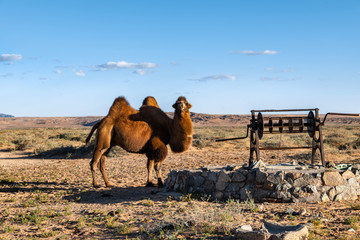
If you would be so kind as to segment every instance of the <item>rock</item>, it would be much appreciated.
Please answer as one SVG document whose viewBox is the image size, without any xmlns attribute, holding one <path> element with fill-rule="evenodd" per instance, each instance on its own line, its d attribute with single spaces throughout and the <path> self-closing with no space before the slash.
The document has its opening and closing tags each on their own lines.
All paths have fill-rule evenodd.
<svg viewBox="0 0 360 240">
<path fill-rule="evenodd" d="M 343 194 L 339 194 L 335 196 L 334 201 L 342 201 L 343 199 Z"/>
<path fill-rule="evenodd" d="M 293 215 L 295 211 L 291 208 L 290 208 L 286 210 L 285 213 L 286 214 L 291 215 L 289 214 Z"/>
<path fill-rule="evenodd" d="M 221 192 L 216 192 L 215 195 L 215 197 L 217 200 L 221 200 L 223 198 L 224 194 Z"/>
<path fill-rule="evenodd" d="M 218 177 L 218 179 L 215 186 L 217 191 L 221 191 L 225 190 L 225 189 L 228 185 L 228 184 L 231 180 L 231 178 L 223 171 L 221 171 Z"/>
<path fill-rule="evenodd" d="M 231 180 L 231 179 L 228 174 L 227 174 L 223 171 L 221 171 L 218 177 L 217 182 L 230 182 Z"/>
<path fill-rule="evenodd" d="M 230 183 L 226 182 L 218 181 L 215 186 L 217 191 L 224 191 L 225 189 L 229 184 Z"/>
<path fill-rule="evenodd" d="M 236 171 L 233 175 L 231 181 L 234 182 L 242 182 L 246 180 L 246 178 L 240 171 Z"/>
<path fill-rule="evenodd" d="M 217 174 L 214 172 L 209 172 L 208 174 L 207 172 L 207 177 L 209 180 L 214 182 L 214 184 L 217 180 Z"/>
<path fill-rule="evenodd" d="M 330 200 L 327 194 L 325 193 L 323 193 L 320 198 L 321 202 L 329 202 Z"/>
<path fill-rule="evenodd" d="M 265 198 L 268 198 L 271 193 L 271 191 L 265 189 L 257 188 L 256 188 L 253 194 L 253 197 L 255 200 L 263 202 L 264 197 Z"/>
<path fill-rule="evenodd" d="M 286 174 L 286 178 L 292 178 L 290 179 L 294 180 L 302 176 L 304 174 L 300 172 L 290 172 Z"/>
<path fill-rule="evenodd" d="M 225 190 L 225 191 L 232 192 L 237 192 L 239 191 L 241 187 L 243 187 L 245 183 L 241 182 L 243 183 L 229 183 Z"/>
<path fill-rule="evenodd" d="M 340 175 L 346 180 L 350 178 L 354 178 L 355 176 L 350 170 L 346 170 L 345 172 Z"/>
<path fill-rule="evenodd" d="M 284 173 L 281 171 L 280 171 L 275 174 L 269 174 L 266 180 L 267 181 L 276 185 L 281 184 L 283 183 L 284 179 Z"/>
<path fill-rule="evenodd" d="M 310 185 L 311 185 L 311 183 L 312 179 L 304 178 L 306 177 L 302 177 L 300 178 L 296 178 L 298 179 L 294 180 L 293 186 L 296 187 L 304 187 Z"/>
<path fill-rule="evenodd" d="M 308 185 L 310 186 L 306 186 L 306 192 L 311 193 L 317 193 L 318 192 L 316 186 L 312 185 Z"/>
<path fill-rule="evenodd" d="M 309 196 L 305 198 L 305 202 L 310 203 L 319 203 L 320 201 L 320 193 L 316 192 L 318 193 L 314 193 Z"/>
<path fill-rule="evenodd" d="M 244 225 L 240 227 L 240 230 L 247 231 L 253 231 L 252 227 L 250 226 L 252 225 Z"/>
<path fill-rule="evenodd" d="M 347 181 L 347 186 L 348 186 L 352 187 L 356 189 L 360 187 L 360 185 L 357 181 L 356 178 L 349 178 Z"/>
<path fill-rule="evenodd" d="M 268 176 L 268 174 L 267 173 L 262 171 L 259 169 L 257 169 L 256 174 L 255 180 L 256 184 L 263 184 L 266 180 Z"/>
<path fill-rule="evenodd" d="M 243 230 L 240 228 L 239 228 L 235 230 L 235 235 L 236 239 L 245 240 L 267 240 L 268 238 L 267 234 L 265 232 L 261 231 L 251 231 Z"/>
<path fill-rule="evenodd" d="M 262 225 L 261 229 L 269 235 L 271 240 L 300 240 L 307 239 L 309 234 L 308 227 L 302 224 L 301 224 L 294 226 L 289 225 L 285 225 L 263 221 L 263 225 Z"/>
<path fill-rule="evenodd" d="M 324 172 L 322 178 L 323 181 L 325 185 L 329 186 L 333 186 L 342 185 L 346 184 L 346 183 L 345 179 L 341 176 L 339 172 L 335 171 L 330 171 L 332 172 Z"/>
<path fill-rule="evenodd" d="M 297 213 L 301 216 L 305 215 L 307 211 L 305 210 L 307 209 L 302 209 Z"/>
<path fill-rule="evenodd" d="M 334 201 L 336 195 L 336 191 L 335 188 L 331 188 L 328 193 L 328 196 L 331 201 Z"/>
</svg>

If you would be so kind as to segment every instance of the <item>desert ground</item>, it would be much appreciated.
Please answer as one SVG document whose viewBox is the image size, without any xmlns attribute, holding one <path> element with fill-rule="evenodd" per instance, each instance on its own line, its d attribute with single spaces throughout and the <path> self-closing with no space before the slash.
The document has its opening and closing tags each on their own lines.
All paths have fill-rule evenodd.
<svg viewBox="0 0 360 240">
<path fill-rule="evenodd" d="M 108 176 L 113 188 L 106 188 L 98 171 L 97 176 L 102 188 L 93 189 L 89 165 L 92 147 L 84 148 L 84 141 L 93 123 L 102 117 L 67 118 L 0 118 L 0 239 L 234 239 L 234 230 L 243 225 L 250 225 L 255 229 L 259 228 L 264 220 L 291 225 L 306 224 L 310 227 L 309 239 L 360 239 L 360 200 L 314 204 L 294 203 L 257 203 L 249 199 L 243 202 L 231 199 L 226 202 L 211 201 L 208 197 L 193 196 L 186 193 L 165 192 L 157 187 L 145 187 L 147 173 L 146 168 L 146 156 L 128 153 L 120 149 L 112 151 L 106 165 Z M 195 129 L 193 146 L 186 153 L 176 154 L 170 152 L 162 167 L 164 180 L 171 170 L 197 168 L 209 165 L 240 165 L 248 162 L 249 154 L 249 140 L 214 143 L 215 138 L 244 136 L 250 116 L 192 114 Z M 360 163 L 360 122 L 358 118 L 335 117 L 328 120 L 328 127 L 324 128 L 326 159 L 335 163 Z M 294 151 L 261 151 L 262 160 L 269 163 L 287 162 L 295 160 L 309 162 L 309 150 L 298 150 Z M 299 144 L 308 143 L 309 137 L 305 133 L 303 137 L 295 140 L 285 136 L 264 137 L 265 144 Z M 305 213 L 301 215 L 289 214 L 289 209 Z"/>
</svg>

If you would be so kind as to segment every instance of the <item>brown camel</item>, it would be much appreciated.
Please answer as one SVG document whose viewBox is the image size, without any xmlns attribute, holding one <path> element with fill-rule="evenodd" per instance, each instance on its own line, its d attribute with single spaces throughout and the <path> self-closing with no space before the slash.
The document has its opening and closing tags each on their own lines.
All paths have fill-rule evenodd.
<svg viewBox="0 0 360 240">
<path fill-rule="evenodd" d="M 166 145 L 169 144 L 173 152 L 181 152 L 185 151 L 191 146 L 193 129 L 189 111 L 192 105 L 188 103 L 185 97 L 179 97 L 173 106 L 175 109 L 174 119 L 170 119 L 159 107 L 156 101 L 153 97 L 148 97 L 144 99 L 143 104 L 138 111 L 131 107 L 124 97 L 120 97 L 116 99 L 111 107 L 107 116 L 93 126 L 86 141 L 88 143 L 94 131 L 97 130 L 94 152 L 90 165 L 92 173 L 94 187 L 98 187 L 95 176 L 95 169 L 97 164 L 101 172 L 104 180 L 107 187 L 111 187 L 105 171 L 105 167 L 106 157 L 112 146 L 118 145 L 128 152 L 139 153 L 144 153 L 147 157 L 147 169 L 148 171 L 147 186 L 153 186 L 152 179 L 152 170 L 155 169 L 158 181 L 158 186 L 163 188 L 163 182 L 161 174 L 161 165 L 167 155 L 168 151 Z"/>
</svg>

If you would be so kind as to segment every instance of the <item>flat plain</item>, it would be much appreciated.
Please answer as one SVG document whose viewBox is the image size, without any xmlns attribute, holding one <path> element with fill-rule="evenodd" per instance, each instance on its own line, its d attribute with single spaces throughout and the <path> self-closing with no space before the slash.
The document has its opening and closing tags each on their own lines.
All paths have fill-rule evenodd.
<svg viewBox="0 0 360 240">
<path fill-rule="evenodd" d="M 146 159 L 144 155 L 128 153 L 116 147 L 110 154 L 106 166 L 109 179 L 114 187 L 110 189 L 105 186 L 98 171 L 97 176 L 103 187 L 96 189 L 92 187 L 89 165 L 92 149 L 83 145 L 92 124 L 102 117 L 67 118 L 0 118 L 0 239 L 234 239 L 234 230 L 243 225 L 250 225 L 255 229 L 259 228 L 264 220 L 291 225 L 303 223 L 311 225 L 309 239 L 360 239 L 360 200 L 314 204 L 294 203 L 256 203 L 251 198 L 243 202 L 232 199 L 225 202 L 212 201 L 207 197 L 200 197 L 185 193 L 169 193 L 155 187 L 145 188 L 146 176 Z M 244 136 L 249 119 L 247 115 L 218 115 L 194 114 L 192 118 L 195 126 L 193 146 L 186 153 L 176 154 L 170 152 L 162 167 L 164 179 L 171 170 L 200 168 L 209 165 L 225 166 L 247 164 L 249 156 L 249 139 L 217 143 L 214 139 Z M 360 164 L 360 123 L 358 118 L 335 117 L 330 119 L 324 129 L 326 160 L 338 164 L 343 163 Z M 261 151 L 261 159 L 267 163 L 277 163 L 294 161 L 309 162 L 310 155 L 309 150 Z M 297 146 L 311 144 L 310 137 L 306 134 L 284 135 L 266 135 L 261 143 L 268 146 Z M 297 212 L 306 212 L 302 215 L 294 215 L 286 213 L 290 208 Z"/>
</svg>

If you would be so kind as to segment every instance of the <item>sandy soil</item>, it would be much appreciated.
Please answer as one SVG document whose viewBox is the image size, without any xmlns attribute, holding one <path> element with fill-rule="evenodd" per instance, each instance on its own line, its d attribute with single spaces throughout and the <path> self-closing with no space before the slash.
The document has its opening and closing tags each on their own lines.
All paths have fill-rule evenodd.
<svg viewBox="0 0 360 240">
<path fill-rule="evenodd" d="M 143 155 L 124 153 L 122 157 L 108 158 L 107 169 L 109 178 L 114 187 L 110 189 L 104 188 L 94 189 L 91 185 L 91 176 L 89 168 L 89 159 L 68 160 L 64 159 L 53 160 L 28 158 L 20 152 L 0 152 L 0 167 L 1 177 L 0 192 L 1 218 L 0 239 L 39 238 L 62 239 L 124 239 L 128 238 L 147 239 L 169 239 L 173 236 L 190 239 L 206 238 L 213 239 L 231 239 L 233 229 L 241 225 L 249 224 L 256 228 L 260 227 L 262 219 L 289 224 L 312 223 L 312 239 L 325 235 L 327 239 L 354 239 L 360 233 L 357 223 L 352 225 L 345 223 L 349 217 L 357 218 L 360 210 L 354 210 L 351 206 L 360 205 L 360 201 L 315 204 L 271 203 L 256 204 L 256 209 L 252 208 L 251 203 L 222 203 L 183 197 L 178 193 L 164 193 L 161 189 L 144 187 L 146 180 L 146 160 Z M 199 149 L 191 148 L 188 152 L 181 154 L 170 154 L 163 164 L 163 176 L 167 175 L 171 169 L 190 169 L 208 165 L 242 164 L 247 162 L 248 153 L 226 148 L 219 149 Z M 300 216 L 293 216 L 284 213 L 290 208 L 296 211 L 305 209 L 307 214 Z M 37 220 L 28 220 L 37 213 Z M 99 171 L 98 180 L 103 184 Z M 179 231 L 175 226 L 184 226 Z"/>
<path fill-rule="evenodd" d="M 144 155 L 125 153 L 118 157 L 109 158 L 106 167 L 109 179 L 114 187 L 110 189 L 105 188 L 99 172 L 97 172 L 98 181 L 104 186 L 96 190 L 91 186 L 90 159 L 39 159 L 27 157 L 26 152 L 9 152 L 0 150 L 0 239 L 34 239 L 38 238 L 57 239 L 226 239 L 232 239 L 233 231 L 238 227 L 249 223 L 254 228 L 260 228 L 263 219 L 291 225 L 302 223 L 312 225 L 310 239 L 360 239 L 359 216 L 360 200 L 331 203 L 309 204 L 281 203 L 252 203 L 250 198 L 248 202 L 213 202 L 178 193 L 166 193 L 155 187 L 148 188 L 144 187 L 146 180 L 146 159 Z M 247 164 L 249 152 L 240 150 L 225 144 L 220 148 L 206 148 L 200 149 L 192 147 L 189 151 L 181 154 L 170 153 L 162 166 L 164 179 L 172 169 L 191 169 L 209 165 Z M 0 119 L 0 128 L 12 128 L 35 127 L 39 124 L 43 127 L 77 127 L 90 125 L 100 117 L 85 118 L 54 118 Z M 292 161 L 294 152 L 269 153 L 263 152 L 262 157 L 274 163 Z M 291 215 L 284 213 L 290 208 L 297 212 L 306 210 L 305 215 Z M 339 123 L 353 124 L 358 121 L 340 118 Z M 221 120 L 210 120 L 217 123 Z M 205 123 L 195 123 L 199 126 Z"/>
</svg>

